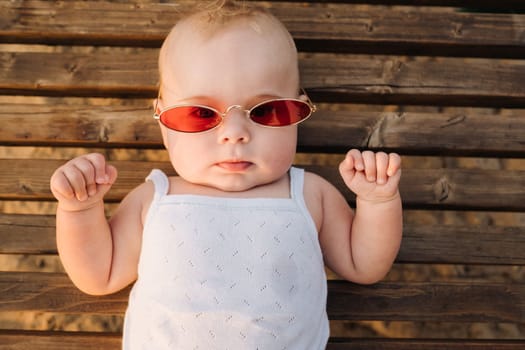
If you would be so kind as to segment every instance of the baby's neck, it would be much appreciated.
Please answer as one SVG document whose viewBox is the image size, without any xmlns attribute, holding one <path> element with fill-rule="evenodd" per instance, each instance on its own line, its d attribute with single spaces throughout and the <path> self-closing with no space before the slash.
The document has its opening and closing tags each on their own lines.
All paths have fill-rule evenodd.
<svg viewBox="0 0 525 350">
<path fill-rule="evenodd" d="M 218 188 L 202 184 L 191 183 L 178 176 L 172 177 L 169 178 L 169 195 L 194 195 L 229 198 L 290 198 L 290 182 L 289 175 L 285 174 L 284 176 L 274 182 L 258 185 L 244 191 L 225 191 Z"/>
</svg>

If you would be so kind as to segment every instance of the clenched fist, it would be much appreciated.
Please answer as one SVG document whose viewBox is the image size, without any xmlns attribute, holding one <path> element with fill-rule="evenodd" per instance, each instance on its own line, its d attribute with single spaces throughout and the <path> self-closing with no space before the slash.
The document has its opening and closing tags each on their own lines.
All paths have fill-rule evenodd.
<svg viewBox="0 0 525 350">
<path fill-rule="evenodd" d="M 341 162 L 339 167 L 340 173 L 346 185 L 361 199 L 374 202 L 381 202 L 390 200 L 398 195 L 398 187 L 401 174 L 401 159 L 399 155 L 395 153 L 388 154 L 383 152 L 377 152 L 367 151 L 361 152 L 356 149 L 352 149 L 347 154 L 344 160 Z"/>
<path fill-rule="evenodd" d="M 52 176 L 50 182 L 51 191 L 59 202 L 59 206 L 64 210 L 77 211 L 84 210 L 103 199 L 104 195 L 108 192 L 117 177 L 117 172 L 116 168 L 108 164 L 102 154 L 92 153 L 91 154 L 80 156 L 71 160 L 56 170 Z"/>
</svg>

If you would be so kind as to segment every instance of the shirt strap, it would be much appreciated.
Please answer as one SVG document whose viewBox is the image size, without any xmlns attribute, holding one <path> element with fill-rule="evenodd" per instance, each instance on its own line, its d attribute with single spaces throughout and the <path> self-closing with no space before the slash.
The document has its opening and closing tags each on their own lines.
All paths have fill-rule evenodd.
<svg viewBox="0 0 525 350">
<path fill-rule="evenodd" d="M 295 200 L 300 200 L 303 198 L 304 176 L 304 170 L 299 168 L 294 167 L 290 167 L 290 173 L 289 171 L 290 177 L 291 198 Z"/>
<path fill-rule="evenodd" d="M 152 181 L 155 189 L 154 200 L 156 200 L 163 196 L 167 195 L 169 190 L 169 180 L 165 173 L 158 169 L 153 169 L 150 173 L 146 178 L 146 181 Z"/>
</svg>

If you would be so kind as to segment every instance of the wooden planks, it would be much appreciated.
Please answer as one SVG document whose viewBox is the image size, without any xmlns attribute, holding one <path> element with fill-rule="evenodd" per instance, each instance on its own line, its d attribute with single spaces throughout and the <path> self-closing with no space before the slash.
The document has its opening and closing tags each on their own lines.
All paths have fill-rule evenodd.
<svg viewBox="0 0 525 350">
<path fill-rule="evenodd" d="M 4 93 L 25 94 L 44 94 L 94 96 L 98 95 L 107 97 L 115 94 L 128 95 L 143 95 L 149 92 L 153 97 L 157 78 L 157 66 L 156 57 L 159 50 L 149 49 L 141 49 L 137 52 L 132 52 L 120 48 L 96 49 L 88 53 L 75 53 L 61 52 L 57 53 L 43 52 L 0 52 L 0 92 Z"/>
<path fill-rule="evenodd" d="M 80 332 L 58 332 L 18 331 L 4 331 L 0 330 L 0 350 L 25 350 L 29 349 L 34 350 L 120 350 L 122 345 L 121 334 L 94 333 Z"/>
<path fill-rule="evenodd" d="M 346 0 L 308 2 L 298 1 L 262 2 L 290 28 L 300 51 L 302 76 L 305 87 L 319 106 L 319 112 L 300 127 L 299 151 L 317 153 L 342 153 L 351 147 L 379 149 L 424 157 L 493 156 L 496 162 L 525 157 L 525 40 L 525 7 L 522 0 L 436 0 Z M 162 147 L 158 127 L 151 117 L 151 100 L 156 94 L 157 75 L 156 56 L 161 41 L 178 16 L 174 2 L 140 1 L 70 1 L 0 0 L 0 95 L 0 144 L 9 150 L 29 146 L 43 146 L 103 148 L 154 149 Z M 477 274 L 476 278 L 422 282 L 412 276 L 402 276 L 402 280 L 364 287 L 330 280 L 329 315 L 334 320 L 424 322 L 506 322 L 523 326 L 525 285 L 518 280 Z M 405 168 L 401 187 L 406 213 L 415 208 L 439 217 L 448 209 L 479 211 L 525 211 L 525 168 L 500 170 L 453 168 L 457 159 L 449 158 L 436 168 L 413 163 Z M 430 268 L 430 264 L 484 265 L 500 272 L 525 266 L 525 231 L 522 225 L 503 223 L 499 226 L 471 221 L 452 225 L 420 223 L 407 223 L 396 269 Z M 63 274 L 0 272 L 0 312 L 47 311 L 61 313 L 123 313 L 129 290 L 99 299 L 81 294 Z M 48 188 L 49 176 L 62 161 L 38 159 L 36 153 L 33 159 L 0 159 L 0 200 L 37 201 L 53 200 Z M 0 220 L 0 254 L 56 254 L 53 216 L 38 215 L 1 215 Z M 0 331 L 0 349 L 120 349 L 120 334 L 61 332 Z M 327 349 L 523 349 L 525 340 L 419 339 L 367 339 L 332 339 Z M 116 203 L 154 167 L 174 172 L 167 162 L 118 162 L 121 177 L 109 196 Z M 335 168 L 309 166 L 342 188 L 348 201 L 354 198 L 343 186 Z M 375 105 L 371 110 L 361 109 L 363 103 Z M 27 103 L 36 97 L 41 103 Z"/>
<path fill-rule="evenodd" d="M 403 242 L 397 259 L 398 263 L 483 264 L 518 265 L 525 265 L 525 229 L 521 227 L 501 226 L 436 225 L 426 224 L 405 224 Z M 55 216 L 5 214 L 0 217 L 0 254 L 57 254 L 55 239 Z"/>
<path fill-rule="evenodd" d="M 0 254 L 57 254 L 55 231 L 55 216 L 14 214 L 2 214 L 0 217 L 0 242 L 2 242 L 0 249 Z"/>
<path fill-rule="evenodd" d="M 332 339 L 328 345 L 326 350 L 397 350 L 401 349 L 406 350 L 440 350 L 444 349 L 451 350 L 515 350 L 522 349 L 525 345 L 524 341 L 514 340 L 516 341 L 504 340 L 497 341 L 491 340 L 481 340 L 459 339 L 454 340 L 448 339 L 357 339 L 354 338 L 350 339 Z"/>
<path fill-rule="evenodd" d="M 525 171 L 517 170 L 493 170 L 446 168 L 436 169 L 426 168 L 404 169 L 400 187 L 405 208 L 461 209 L 507 211 L 525 211 Z M 49 188 L 49 179 L 55 169 L 59 167 L 64 161 L 39 159 L 1 159 L 2 167 L 0 167 L 0 199 L 15 200 L 54 200 Z M 170 174 L 175 174 L 170 162 L 132 161 L 114 161 L 113 163 L 119 171 L 119 178 L 105 198 L 110 202 L 120 201 L 132 189 L 144 181 L 144 179 L 153 168 L 159 168 Z M 355 197 L 344 185 L 336 167 L 308 165 L 305 168 L 321 175 L 338 187 L 350 202 Z"/>
<path fill-rule="evenodd" d="M 141 106 L 129 106 L 116 104 L 111 106 L 96 106 L 76 100 L 66 103 L 60 99 L 49 98 L 46 104 L 26 104 L 22 101 L 18 103 L 4 103 L 0 112 L 0 138 L 4 144 L 23 146 L 35 145 L 58 146 L 92 146 L 141 148 L 145 147 L 154 148 L 163 146 L 158 125 L 152 117 L 153 107 L 145 104 Z M 28 102 L 32 98 L 27 98 Z"/>
<path fill-rule="evenodd" d="M 347 282 L 339 281 L 330 281 L 329 286 L 329 294 L 327 306 L 327 311 L 331 319 L 362 320 L 382 320 L 464 322 L 515 322 L 522 323 L 525 318 L 524 300 L 525 285 L 520 283 L 512 284 L 501 284 L 486 282 L 467 281 L 463 282 L 383 282 L 371 286 L 353 285 L 349 286 Z"/>
<path fill-rule="evenodd" d="M 321 53 L 300 55 L 302 83 L 319 101 L 362 102 L 369 103 L 459 105 L 525 107 L 525 62 L 520 60 L 493 60 L 477 58 L 340 55 Z M 131 96 L 156 97 L 158 50 L 138 48 L 130 51 L 120 48 L 95 48 L 88 53 L 66 52 L 0 52 L 0 94 L 21 94 L 83 96 Z"/>
<path fill-rule="evenodd" d="M 29 348 L 33 350 L 117 350 L 121 348 L 120 334 L 103 334 L 83 332 L 48 332 L 26 331 L 0 331 L 0 350 L 25 350 Z M 522 350 L 524 343 L 520 341 L 467 340 L 427 339 L 418 340 L 408 339 L 384 339 L 380 338 L 370 339 L 338 339 L 331 339 L 326 350 L 394 350 L 398 349 L 413 350 L 423 349 L 430 350 L 440 350 L 444 349 L 455 350 L 469 349 L 474 350 Z"/>
<path fill-rule="evenodd" d="M 473 225 L 417 225 L 405 224 L 403 232 L 403 239 L 400 251 L 397 258 L 398 262 L 425 263 L 504 265 L 525 265 L 525 227 Z"/>
<path fill-rule="evenodd" d="M 299 150 L 319 152 L 344 152 L 353 147 L 391 150 L 404 154 L 425 154 L 430 155 L 446 153 L 450 155 L 504 156 L 519 157 L 525 155 L 525 122 L 523 109 L 508 109 L 495 111 L 487 109 L 435 112 L 385 112 L 359 111 L 354 105 L 336 104 L 318 104 L 318 111 L 299 127 Z M 47 98 L 47 103 L 31 104 L 31 98 L 20 98 L 15 102 L 4 102 L 0 111 L 0 138 L 3 144 L 22 146 L 72 146 L 146 148 L 162 148 L 162 143 L 158 125 L 153 119 L 150 101 L 137 100 L 137 104 L 125 105 L 126 101 L 120 100 L 109 106 L 97 106 L 78 99 Z"/>
<path fill-rule="evenodd" d="M 329 281 L 328 286 L 329 293 L 327 311 L 331 320 L 375 320 L 469 322 L 522 322 L 525 318 L 525 284 L 521 283 L 508 284 L 470 281 L 456 282 L 384 282 L 369 286 L 361 286 L 342 281 Z M 32 311 L 70 313 L 121 314 L 126 309 L 129 288 L 108 296 L 96 297 L 85 295 L 74 287 L 66 275 L 56 273 L 0 272 L 0 311 Z"/>
<path fill-rule="evenodd" d="M 368 6 L 349 4 L 330 4 L 318 3 L 302 4 L 283 2 L 265 4 L 279 18 L 285 23 L 297 41 L 301 50 L 311 51 L 315 50 L 392 52 L 411 51 L 418 53 L 476 55 L 503 57 L 518 57 L 525 52 L 525 47 L 522 40 L 525 27 L 521 17 L 506 13 L 482 13 L 463 11 L 448 7 L 437 8 L 421 6 L 414 7 Z M 42 1 L 5 1 L 0 1 L 0 8 L 4 16 L 0 32 L 0 41 L 7 42 L 77 44 L 117 45 L 158 47 L 173 24 L 180 16 L 177 3 L 153 3 L 135 2 L 119 3 L 102 1 L 89 3 L 77 1 L 57 3 Z M 468 1 L 454 1 L 449 6 L 468 6 Z M 397 2 L 382 1 L 386 5 L 392 5 Z M 498 6 L 505 8 L 505 3 L 498 2 Z M 418 5 L 429 4 L 419 0 Z M 516 4 L 511 2 L 513 7 L 506 7 L 517 9 Z M 481 2 L 471 5 L 484 6 Z"/>
<path fill-rule="evenodd" d="M 122 314 L 125 310 L 128 300 L 129 288 L 112 295 L 101 297 L 88 296 L 80 291 L 72 284 L 67 275 L 58 273 L 46 273 L 38 272 L 34 273 L 26 272 L 21 273 L 9 272 L 0 272 L 0 311 L 41 311 L 69 313 L 116 314 Z"/>
</svg>

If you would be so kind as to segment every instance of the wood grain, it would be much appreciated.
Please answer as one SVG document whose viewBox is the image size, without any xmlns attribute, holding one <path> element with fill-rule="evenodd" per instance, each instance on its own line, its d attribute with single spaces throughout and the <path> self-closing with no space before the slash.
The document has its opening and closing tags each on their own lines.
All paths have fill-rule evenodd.
<svg viewBox="0 0 525 350">
<path fill-rule="evenodd" d="M 525 265 L 525 228 L 520 227 L 500 226 L 436 225 L 414 224 L 405 224 L 401 249 L 397 259 L 397 263 L 465 264 Z M 55 238 L 55 216 L 11 214 L 5 214 L 0 217 L 0 254 L 57 254 Z"/>
<path fill-rule="evenodd" d="M 495 111 L 491 109 L 479 109 L 454 112 L 384 112 L 360 111 L 356 105 L 338 104 L 318 104 L 318 111 L 299 127 L 298 147 L 300 151 L 343 153 L 352 148 L 386 149 L 404 154 L 502 156 L 525 156 L 525 109 L 511 109 Z M 158 123 L 153 119 L 151 102 L 139 100 L 132 104 L 128 101 L 116 101 L 114 105 L 94 105 L 78 99 L 72 99 L 65 103 L 59 98 L 47 98 L 45 104 L 30 104 L 31 98 L 18 98 L 18 102 L 4 102 L 0 111 L 0 139 L 3 144 L 22 146 L 69 146 L 94 147 L 163 148 Z"/>
<path fill-rule="evenodd" d="M 121 334 L 105 334 L 81 332 L 62 332 L 10 331 L 0 331 L 0 350 L 24 350 L 28 349 L 37 350 L 119 350 L 121 346 Z M 369 339 L 355 338 L 350 339 L 338 338 L 331 338 L 327 346 L 326 350 L 394 350 L 398 349 L 413 350 L 423 349 L 428 350 L 440 350 L 444 349 L 455 350 L 522 350 L 525 342 L 518 340 L 497 341 L 491 340 L 471 340 L 463 339 L 459 340 L 437 339 L 391 339 L 373 338 Z"/>
<path fill-rule="evenodd" d="M 459 157 L 482 156 L 481 161 L 502 162 L 525 159 L 525 4 L 520 0 L 374 0 L 292 1 L 259 1 L 289 27 L 299 50 L 302 83 L 320 110 L 300 126 L 298 150 L 306 153 L 342 155 L 351 147 L 399 152 L 403 155 L 418 155 L 403 170 L 401 189 L 405 213 L 413 217 L 422 212 L 427 219 L 407 221 L 394 273 L 409 274 L 414 268 L 433 269 L 440 264 L 454 264 L 478 271 L 486 267 L 494 274 L 525 267 L 525 229 L 520 222 L 497 224 L 465 220 L 458 224 L 440 224 L 426 216 L 449 217 L 449 210 L 466 210 L 473 215 L 512 214 L 525 212 L 525 170 L 458 166 Z M 38 148 L 57 147 L 67 152 L 97 148 L 111 155 L 123 149 L 161 149 L 162 145 L 157 123 L 151 118 L 151 101 L 157 94 L 157 54 L 161 42 L 179 15 L 176 2 L 148 0 L 116 1 L 72 1 L 0 0 L 0 144 L 7 155 L 0 162 L 0 200 L 32 205 L 37 201 L 54 201 L 49 189 L 49 176 L 63 161 L 42 158 Z M 329 281 L 328 313 L 331 320 L 423 323 L 512 324 L 521 329 L 525 324 L 525 285 L 519 278 L 466 273 L 470 276 L 425 281 L 409 276 L 365 287 L 333 279 Z M 106 297 L 87 296 L 76 289 L 64 273 L 0 272 L 0 313 L 49 312 L 59 314 L 98 314 L 123 316 L 130 288 Z M 51 325 L 45 332 L 24 331 L 22 326 L 12 330 L 0 329 L 0 350 L 120 349 L 122 334 L 53 331 Z M 9 214 L 0 215 L 0 254 L 57 255 L 53 215 Z M 515 350 L 525 348 L 525 339 L 417 339 L 417 335 L 409 339 L 331 338 L 327 349 L 376 349 L 389 350 L 436 349 Z M 155 167 L 174 174 L 169 162 L 137 161 L 116 161 L 120 177 L 108 195 L 108 203 L 117 203 Z M 312 165 L 305 167 L 334 183 L 352 204 L 354 197 L 342 182 L 335 167 Z M 37 147 L 29 159 L 13 159 L 8 152 Z M 445 161 L 429 168 L 427 163 L 437 156 Z"/>
<path fill-rule="evenodd" d="M 318 53 L 300 55 L 302 83 L 318 101 L 361 102 L 367 103 L 461 105 L 525 107 L 525 62 L 520 60 L 493 60 L 478 58 L 425 57 L 352 55 Z M 157 67 L 158 50 L 139 48 L 130 51 L 122 48 L 94 48 L 90 53 L 64 52 L 0 52 L 0 93 L 74 96 L 126 96 L 155 97 L 158 78 Z"/>
<path fill-rule="evenodd" d="M 289 29 L 296 40 L 300 49 L 310 51 L 328 50 L 354 52 L 358 51 L 393 52 L 411 52 L 421 54 L 473 55 L 499 57 L 518 57 L 524 53 L 525 46 L 522 40 L 525 26 L 521 16 L 507 13 L 481 13 L 450 7 L 433 8 L 421 6 L 405 7 L 312 3 L 305 7 L 292 3 L 282 2 L 265 4 Z M 177 4 L 146 2 L 115 3 L 70 1 L 56 4 L 44 1 L 0 1 L 0 7 L 4 17 L 0 32 L 0 41 L 9 42 L 66 44 L 70 43 L 159 47 L 161 42 L 171 27 L 180 17 Z M 492 4 L 492 8 L 517 9 L 517 3 L 511 1 L 512 5 L 504 5 L 509 0 Z M 469 6 L 469 1 L 452 1 L 449 6 Z M 483 2 L 477 1 L 475 6 L 483 6 Z M 397 2 L 382 2 L 386 5 L 392 5 Z M 382 1 L 369 1 L 370 5 Z M 419 0 L 418 5 L 426 4 Z M 446 2 L 434 1 L 441 4 Z"/>
<path fill-rule="evenodd" d="M 400 190 L 405 208 L 421 208 L 508 211 L 525 211 L 525 171 L 515 170 L 493 170 L 450 168 L 433 169 L 429 168 L 404 168 L 400 186 Z M 49 188 L 49 180 L 54 170 L 61 165 L 63 161 L 40 159 L 1 159 L 0 176 L 0 199 L 9 200 L 54 200 Z M 135 187 L 141 183 L 153 168 L 158 168 L 169 174 L 175 174 L 170 162 L 122 161 L 111 162 L 119 171 L 119 176 L 116 182 L 105 198 L 109 202 L 119 201 Z M 348 201 L 353 202 L 355 197 L 344 184 L 336 168 L 326 166 L 306 165 L 305 168 L 324 177 L 339 188 Z"/>
<path fill-rule="evenodd" d="M 327 311 L 330 319 L 363 320 L 468 322 L 508 322 L 523 323 L 525 319 L 525 283 L 507 284 L 471 281 L 457 282 L 384 282 L 369 286 L 363 286 L 341 281 L 328 281 L 328 300 Z M 125 289 L 115 294 L 95 297 L 86 295 L 74 287 L 66 275 L 56 273 L 0 272 L 0 311 L 34 311 L 67 313 L 122 314 L 126 308 L 129 289 Z"/>
</svg>

